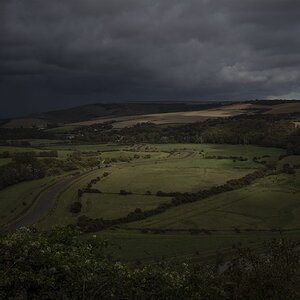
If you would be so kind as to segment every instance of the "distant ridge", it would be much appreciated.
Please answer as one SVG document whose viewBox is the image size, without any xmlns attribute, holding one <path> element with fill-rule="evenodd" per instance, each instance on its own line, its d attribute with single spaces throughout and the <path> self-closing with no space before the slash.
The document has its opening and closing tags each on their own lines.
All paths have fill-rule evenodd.
<svg viewBox="0 0 300 300">
<path fill-rule="evenodd" d="M 204 101 L 170 102 L 166 101 L 140 102 L 112 103 L 98 103 L 79 106 L 71 108 L 52 111 L 41 113 L 35 113 L 28 116 L 6 120 L 0 120 L 0 126 L 8 128 L 45 128 L 49 126 L 55 126 L 70 123 L 77 123 L 92 120 L 121 118 L 120 117 L 147 115 L 183 112 L 188 112 L 209 110 L 218 108 L 227 110 L 230 105 L 238 104 L 243 106 L 243 113 L 248 113 L 250 108 L 257 113 L 263 113 L 274 114 L 300 112 L 300 100 L 261 100 L 235 101 Z"/>
<path fill-rule="evenodd" d="M 39 113 L 30 115 L 30 118 L 41 119 L 49 123 L 66 123 L 77 122 L 104 117 L 115 117 L 146 114 L 171 112 L 199 110 L 222 106 L 224 102 L 189 102 L 185 103 L 175 102 L 127 102 L 125 103 L 102 103 L 85 105 L 67 109 L 52 111 L 44 113 Z"/>
</svg>

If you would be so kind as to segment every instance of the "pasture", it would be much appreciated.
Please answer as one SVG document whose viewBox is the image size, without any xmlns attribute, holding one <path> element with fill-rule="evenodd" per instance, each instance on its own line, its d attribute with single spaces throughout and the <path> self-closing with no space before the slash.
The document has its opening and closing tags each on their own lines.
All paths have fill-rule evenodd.
<svg viewBox="0 0 300 300">
<path fill-rule="evenodd" d="M 108 247 L 105 251 L 111 257 L 118 260 L 125 261 L 136 264 L 159 261 L 174 261 L 175 264 L 179 261 L 188 262 L 186 261 L 199 262 L 208 261 L 221 263 L 226 261 L 237 245 L 249 246 L 255 248 L 260 248 L 262 244 L 274 238 L 287 237 L 291 239 L 298 239 L 300 230 L 295 230 L 281 233 L 270 231 L 246 231 L 238 233 L 231 230 L 229 231 L 223 230 L 212 232 L 208 234 L 204 233 L 195 234 L 188 231 L 165 232 L 163 233 L 143 233 L 139 230 L 131 230 L 119 229 L 117 230 L 110 230 L 88 235 L 93 237 L 97 240 L 103 241 L 104 240 L 108 241 Z"/>
<path fill-rule="evenodd" d="M 129 224 L 128 227 L 139 228 L 183 229 L 197 229 L 218 230 L 223 229 L 227 230 L 240 229 L 269 230 L 277 228 L 284 229 L 295 229 L 300 228 L 300 173 L 293 175 L 288 175 L 284 174 L 280 175 L 272 176 L 258 180 L 253 184 L 247 187 L 230 192 L 226 192 L 200 201 L 173 208 L 166 212 L 149 218 L 145 220 Z"/>
<path fill-rule="evenodd" d="M 10 154 L 17 153 L 35 152 L 36 153 L 43 152 L 43 150 L 57 150 L 58 154 L 58 158 L 65 158 L 75 150 L 70 150 L 65 146 L 63 147 L 57 146 L 55 142 L 50 140 L 38 140 L 40 139 L 35 140 L 31 139 L 32 140 L 23 140 L 30 142 L 31 146 L 30 147 L 10 146 L 0 146 L 0 154 L 5 152 L 9 152 Z"/>
<path fill-rule="evenodd" d="M 114 219 L 119 218 L 125 216 L 129 213 L 135 208 L 139 208 L 143 210 L 153 209 L 161 203 L 166 202 L 171 198 L 165 197 L 158 197 L 154 195 L 136 195 L 138 194 L 128 195 L 124 196 L 117 193 L 94 194 L 90 194 L 86 193 L 82 200 L 83 207 L 81 213 L 92 218 L 99 218 L 99 216 L 105 219 Z"/>
<path fill-rule="evenodd" d="M 12 161 L 11 160 L 10 158 L 9 158 L 1 158 L 0 161 L 0 167 Z"/>
<path fill-rule="evenodd" d="M 39 145 L 39 149 L 32 147 L 32 151 L 57 150 L 61 159 L 65 159 L 75 151 L 80 151 L 83 157 L 91 155 L 100 159 L 99 168 L 84 174 L 55 196 L 53 209 L 36 226 L 41 229 L 48 229 L 56 225 L 76 224 L 78 217 L 85 216 L 92 218 L 115 219 L 125 217 L 137 208 L 143 211 L 154 209 L 160 204 L 170 202 L 172 197 L 160 197 L 155 194 L 159 191 L 168 192 L 194 192 L 224 184 L 227 180 L 240 178 L 263 167 L 261 161 L 277 161 L 278 170 L 286 163 L 295 166 L 299 165 L 299 156 L 289 156 L 278 161 L 279 156 L 285 153 L 282 149 L 240 145 L 182 144 L 149 144 L 127 145 L 104 144 L 94 145 L 77 145 L 46 143 L 41 146 L 37 141 L 31 145 Z M 114 257 L 126 260 L 154 260 L 164 257 L 169 258 L 198 260 L 215 257 L 218 250 L 229 254 L 233 244 L 242 243 L 249 245 L 256 245 L 278 234 L 274 229 L 283 229 L 287 235 L 294 237 L 300 229 L 300 177 L 299 170 L 294 174 L 279 174 L 259 179 L 250 185 L 230 192 L 226 192 L 195 202 L 168 209 L 166 212 L 138 221 L 129 223 L 110 229 L 95 233 L 97 239 L 107 239 L 113 244 L 108 249 Z M 22 183 L 7 188 L 0 192 L 1 217 L 0 221 L 1 225 L 18 216 L 37 200 L 40 193 L 44 193 L 57 178 L 47 177 L 42 179 Z M 70 213 L 70 207 L 73 202 L 78 200 L 78 190 L 84 188 L 96 177 L 102 178 L 91 186 L 102 193 L 83 193 L 80 200 L 82 207 L 79 213 Z M 128 195 L 120 194 L 121 190 L 128 192 Z M 16 147 L 9 150 L 21 149 Z"/>
<path fill-rule="evenodd" d="M 175 145 L 168 145 L 145 145 L 119 146 L 122 151 L 118 151 L 113 145 L 109 146 L 112 151 L 100 145 L 89 145 L 84 149 L 106 151 L 101 153 L 101 157 L 105 158 L 130 157 L 134 159 L 125 162 L 114 162 L 108 167 L 103 166 L 82 178 L 67 189 L 57 200 L 58 205 L 54 212 L 39 225 L 45 227 L 57 224 L 75 223 L 78 216 L 83 215 L 95 218 L 115 218 L 125 216 L 136 208 L 146 209 L 153 208 L 162 202 L 166 202 L 168 198 L 155 196 L 158 191 L 171 192 L 194 192 L 198 190 L 225 183 L 227 180 L 241 177 L 262 166 L 254 162 L 252 157 L 257 156 L 270 155 L 269 159 L 277 159 L 282 152 L 280 149 L 249 146 L 213 145 Z M 100 190 L 102 194 L 84 194 L 82 200 L 82 210 L 80 214 L 74 215 L 67 210 L 76 197 L 78 189 L 82 188 L 97 176 L 101 176 L 105 172 L 110 174 L 92 186 L 94 188 Z M 216 159 L 206 159 L 206 155 L 241 156 L 248 159 L 244 161 L 236 161 L 232 158 Z M 119 194 L 122 189 L 132 194 L 124 196 Z M 75 148 L 82 150 L 86 146 L 82 145 Z M 140 158 L 134 158 L 134 154 L 138 154 Z"/>
<path fill-rule="evenodd" d="M 36 200 L 42 191 L 46 189 L 54 183 L 60 177 L 52 177 L 46 177 L 46 178 L 23 182 L 6 188 L 0 191 L 0 227 L 4 227 L 8 223 L 12 221 L 20 216 L 29 210 Z"/>
</svg>

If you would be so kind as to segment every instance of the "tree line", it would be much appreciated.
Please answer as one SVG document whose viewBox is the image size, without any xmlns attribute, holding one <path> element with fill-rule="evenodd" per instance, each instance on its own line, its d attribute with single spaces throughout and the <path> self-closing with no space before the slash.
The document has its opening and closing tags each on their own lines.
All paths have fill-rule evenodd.
<svg viewBox="0 0 300 300">
<path fill-rule="evenodd" d="M 57 159 L 57 151 L 44 151 L 39 153 L 33 152 L 22 152 L 11 155 L 12 161 L 0 167 L 0 190 L 5 188 L 11 185 L 26 181 L 42 178 L 46 176 L 56 176 L 63 173 L 78 170 L 80 167 L 89 168 L 99 167 L 100 162 L 97 158 L 91 157 L 87 159 L 82 159 L 80 154 L 74 152 L 67 158 L 63 160 L 61 159 Z M 42 157 L 42 159 L 37 159 L 38 157 Z"/>
<path fill-rule="evenodd" d="M 10 158 L 21 157 L 25 155 L 29 155 L 33 157 L 58 157 L 58 153 L 57 150 L 50 150 L 48 151 L 42 151 L 38 152 L 34 151 L 18 152 L 13 152 L 5 151 L 0 153 L 0 158 Z"/>
<path fill-rule="evenodd" d="M 21 156 L 15 156 L 12 162 L 0 167 L 0 190 L 17 183 L 30 180 L 42 178 L 46 176 L 46 171 L 43 167 L 40 161 L 37 160 L 36 157 L 29 155 L 25 155 Z"/>
<path fill-rule="evenodd" d="M 50 132 L 45 131 L 37 128 L 6 128 L 0 127 L 0 140 L 8 140 L 29 139 L 53 139 L 55 136 Z"/>
<path fill-rule="evenodd" d="M 124 217 L 109 220 L 105 220 L 101 218 L 93 219 L 83 215 L 83 216 L 78 217 L 76 225 L 85 232 L 96 232 L 107 228 L 145 219 L 158 214 L 165 212 L 171 208 L 179 206 L 188 203 L 196 202 L 218 194 L 239 189 L 248 185 L 257 179 L 283 172 L 280 170 L 272 170 L 265 168 L 263 169 L 257 170 L 238 179 L 233 179 L 229 180 L 223 185 L 216 186 L 193 193 L 187 192 L 183 193 L 179 192 L 169 192 L 169 193 L 160 191 L 155 194 L 158 196 L 172 197 L 172 201 L 159 204 L 156 208 L 144 211 L 139 208 L 137 208 Z"/>
<path fill-rule="evenodd" d="M 84 193 L 95 193 L 99 194 L 102 192 L 99 190 L 91 187 L 102 179 L 110 175 L 108 172 L 105 172 L 101 175 L 103 176 L 98 176 L 95 178 L 90 180 L 84 188 L 78 189 L 77 194 L 77 199 L 73 202 L 71 204 L 69 208 L 69 211 L 72 213 L 76 214 L 80 212 L 81 212 L 82 206 L 82 197 Z"/>
<path fill-rule="evenodd" d="M 150 123 L 142 123 L 120 129 L 116 129 L 92 131 L 88 127 L 80 128 L 78 132 L 74 131 L 76 142 L 90 142 L 107 143 L 111 142 L 118 143 L 202 143 L 225 144 L 249 144 L 273 147 L 280 147 L 286 149 L 289 154 L 300 154 L 300 128 L 296 128 L 293 122 L 294 115 L 244 115 L 228 118 L 211 119 L 202 122 L 173 126 L 161 126 Z M 88 131 L 88 135 L 83 134 Z"/>
</svg>

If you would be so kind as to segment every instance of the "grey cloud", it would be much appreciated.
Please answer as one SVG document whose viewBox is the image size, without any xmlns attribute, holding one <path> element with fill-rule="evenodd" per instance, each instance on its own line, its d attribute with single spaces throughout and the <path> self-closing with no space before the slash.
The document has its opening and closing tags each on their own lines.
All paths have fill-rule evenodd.
<svg viewBox="0 0 300 300">
<path fill-rule="evenodd" d="M 100 101 L 112 101 L 174 99 L 178 100 L 195 99 L 243 99 L 285 95 L 294 95 L 300 92 L 299 84 L 300 74 L 299 68 L 300 60 L 300 4 L 298 0 L 189 0 L 185 1 L 169 0 L 102 0 L 53 0 L 49 1 L 33 0 L 1 0 L 0 8 L 0 94 L 2 105 L 2 116 Z"/>
</svg>

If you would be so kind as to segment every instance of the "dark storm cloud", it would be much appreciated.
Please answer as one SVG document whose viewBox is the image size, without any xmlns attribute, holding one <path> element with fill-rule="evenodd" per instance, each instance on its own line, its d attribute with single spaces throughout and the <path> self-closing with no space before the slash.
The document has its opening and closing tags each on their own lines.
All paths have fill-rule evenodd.
<svg viewBox="0 0 300 300">
<path fill-rule="evenodd" d="M 189 0 L 185 1 L 169 0 L 53 0 L 49 1 L 37 0 L 1 0 L 0 5 L 0 93 L 2 110 L 1 115 L 16 114 L 99 101 L 149 100 L 170 99 L 178 100 L 193 99 L 238 99 L 276 97 L 297 97 L 300 93 L 299 83 L 300 79 L 300 2 L 296 0 Z"/>
</svg>

